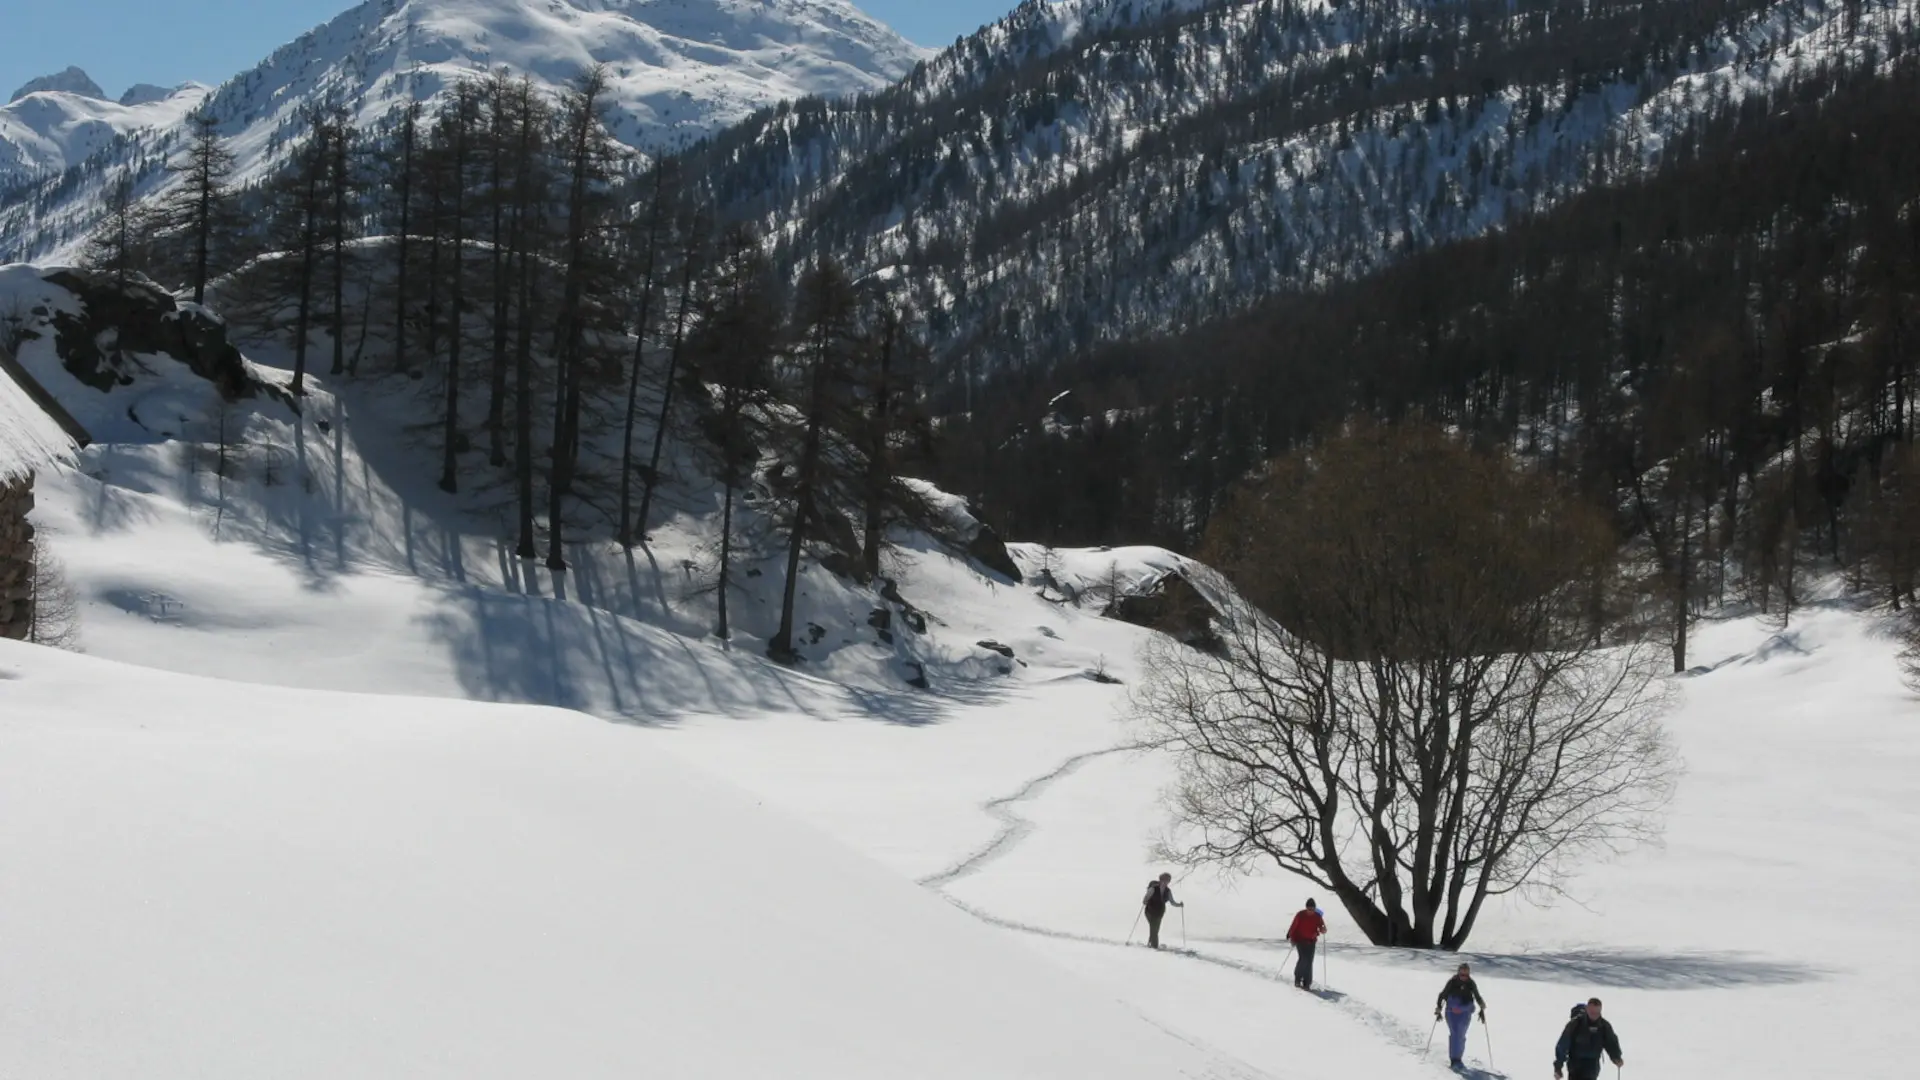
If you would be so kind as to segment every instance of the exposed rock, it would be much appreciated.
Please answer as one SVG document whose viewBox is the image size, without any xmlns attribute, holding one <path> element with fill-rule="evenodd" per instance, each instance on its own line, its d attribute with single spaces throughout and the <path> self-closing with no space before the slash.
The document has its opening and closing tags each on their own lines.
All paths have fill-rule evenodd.
<svg viewBox="0 0 1920 1080">
<path fill-rule="evenodd" d="M 149 84 L 142 83 L 130 87 L 121 97 L 119 103 L 124 106 L 133 107 L 160 102 L 166 100 L 175 94 L 176 90 Z"/>
<path fill-rule="evenodd" d="M 1016 585 L 1024 582 L 1023 574 L 1012 557 L 1004 541 L 991 526 L 981 523 L 978 530 L 966 546 L 968 556 L 986 568 L 1004 576 Z"/>
<path fill-rule="evenodd" d="M 11 484 L 0 483 L 0 639 L 24 640 L 32 633 L 32 589 L 34 553 L 33 546 L 34 529 L 28 518 L 34 504 L 31 477 Z"/>
<path fill-rule="evenodd" d="M 1222 617 L 1209 600 L 1179 571 L 1169 571 L 1139 590 L 1116 598 L 1103 613 L 1107 617 L 1113 618 L 1160 632 L 1192 647 L 1211 652 L 1219 651 L 1224 645 L 1214 627 L 1215 618 Z"/>
<path fill-rule="evenodd" d="M 892 579 L 882 579 L 880 591 L 882 598 L 899 609 L 901 621 L 916 634 L 925 634 L 927 630 L 926 616 L 900 594 L 897 582 Z"/>
<path fill-rule="evenodd" d="M 76 66 L 70 66 L 62 72 L 37 78 L 25 84 L 12 95 L 10 102 L 16 102 L 31 94 L 41 92 L 63 92 L 100 100 L 107 100 L 105 92 L 85 71 Z"/>
<path fill-rule="evenodd" d="M 298 408 L 291 398 L 250 375 L 240 351 L 229 342 L 225 322 L 199 306 L 181 304 L 158 285 L 138 275 L 119 281 L 111 274 L 64 268 L 44 275 L 47 281 L 72 293 L 84 306 L 84 315 L 53 313 L 57 352 L 65 368 L 82 382 L 104 392 L 132 382 L 136 354 L 158 354 L 171 357 L 214 385 L 225 400 L 232 401 L 268 394 Z"/>
<path fill-rule="evenodd" d="M 1008 659 L 1013 659 L 1016 651 L 1011 647 L 993 640 L 985 640 L 976 643 L 979 647 L 998 654 Z"/>
</svg>

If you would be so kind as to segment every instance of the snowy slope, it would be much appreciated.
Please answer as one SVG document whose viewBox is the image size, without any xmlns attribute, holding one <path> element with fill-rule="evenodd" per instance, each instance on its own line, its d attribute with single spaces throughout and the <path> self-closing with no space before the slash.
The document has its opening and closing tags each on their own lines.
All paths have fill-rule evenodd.
<svg viewBox="0 0 1920 1080">
<path fill-rule="evenodd" d="M 630 1047 L 600 1039 L 622 1006 L 622 1041 L 651 1036 L 633 1005 L 669 978 L 690 1009 L 670 1014 L 662 1054 L 696 1054 L 707 1039 L 756 1037 L 762 993 L 844 999 L 847 1008 L 799 1016 L 840 1040 L 865 1012 L 940 1051 L 965 1028 L 968 1053 L 1026 1053 L 1025 1025 L 976 1011 L 999 998 L 1046 1019 L 1063 1001 L 1111 1000 L 1254 1074 L 1374 1079 L 1443 1075 L 1427 1043 L 1433 997 L 1453 959 L 1364 947 L 1334 910 L 1326 993 L 1303 995 L 1287 985 L 1288 952 L 1276 939 L 1312 888 L 1284 876 L 1219 882 L 1205 874 L 1175 883 L 1186 905 L 1167 933 L 1192 954 L 1155 954 L 1127 946 L 1174 762 L 1138 746 L 1127 706 L 1148 632 L 1100 617 L 1102 590 L 1192 568 L 1157 549 L 1053 551 L 1015 545 L 1021 569 L 1050 587 L 1012 585 L 926 549 L 910 549 L 891 568 L 929 626 L 923 635 L 848 632 L 878 598 L 810 573 L 806 617 L 833 629 L 798 673 L 762 661 L 771 574 L 744 589 L 740 642 L 728 648 L 706 637 L 710 599 L 684 589 L 711 515 L 682 490 L 675 519 L 633 558 L 584 543 L 564 578 L 511 558 L 483 519 L 434 490 L 380 398 L 389 388 L 318 381 L 304 421 L 261 401 L 227 416 L 239 466 L 226 478 L 207 467 L 218 408 L 191 377 L 148 357 L 152 371 L 111 397 L 61 379 L 38 342 L 22 357 L 97 430 L 79 470 L 42 473 L 35 512 L 81 603 L 85 646 L 102 659 L 283 687 L 388 693 L 405 700 L 336 699 L 139 674 L 15 649 L 0 652 L 0 865 L 56 869 L 0 878 L 1 927 L 50 926 L 52 938 L 8 939 L 20 978 L 0 980 L 0 1017 L 31 1015 L 53 1035 L 29 1040 L 0 1025 L 0 1075 L 110 1075 L 126 1043 L 96 1033 L 129 1014 L 132 1045 L 212 1074 L 237 1056 L 279 1064 L 211 1010 L 142 1014 L 183 971 L 188 990 L 262 1030 L 286 1033 L 337 1075 L 448 1075 L 473 1064 L 437 993 L 482 1020 L 531 1007 L 526 1034 L 488 1023 L 479 1045 L 511 1063 L 555 1043 L 558 1075 L 590 1075 Z M 1905 1051 L 1898 1023 L 1880 1022 L 1910 971 L 1906 910 L 1919 878 L 1915 697 L 1901 686 L 1880 618 L 1833 601 L 1799 610 L 1787 627 L 1729 619 L 1697 642 L 1707 673 L 1687 680 L 1671 727 L 1688 767 L 1668 822 L 1668 847 L 1593 865 L 1554 903 L 1519 897 L 1484 913 L 1470 954 L 1493 1009 L 1467 1056 L 1483 1078 L 1543 1073 L 1568 1004 L 1598 993 L 1619 1026 L 1632 1075 L 1649 1079 L 1897 1076 Z M 1060 1075 L 1177 1076 L 1201 1062 L 1067 1008 L 1062 1030 L 1150 1065 L 1133 1072 L 1102 1057 L 1072 1058 Z M 893 911 L 905 881 L 973 918 L 974 926 Z M 688 761 L 756 796 L 774 813 L 746 811 L 674 771 Z M 785 819 L 802 821 L 880 862 L 893 876 L 844 865 Z M 475 710 L 458 698 L 566 706 L 625 725 L 585 725 L 576 715 Z M 1084 979 L 1077 990 L 998 952 L 1019 941 Z M 989 1075 L 1055 1075 L 1015 1057 L 959 1059 Z M 745 1047 L 725 1046 L 735 1073 L 662 1069 L 660 1075 L 767 1075 Z M 884 1038 L 892 1075 L 943 1075 Z M 929 1031 L 896 1011 L 952 1012 L 960 1026 Z M 867 967 L 874 949 L 898 949 L 914 976 Z M 897 664 L 924 664 L 931 689 L 902 689 Z M 212 1032 L 220 1048 L 166 1042 L 166 1031 Z M 992 971 L 920 950 L 979 949 Z M 685 929 L 686 948 L 644 936 L 655 925 Z M 619 898 L 661 893 L 659 918 Z M 469 909 L 500 934 L 485 944 L 463 918 Z M 558 1004 L 516 998 L 516 986 L 537 985 Z M 152 911 L 100 898 L 154 896 Z"/>
<path fill-rule="evenodd" d="M 1250 1079 L 1262 1075 L 1173 1035 L 923 891 L 691 768 L 642 735 L 573 714 L 264 690 L 147 672 L 0 643 L 0 850 L 8 977 L 0 987 L 0 1074 L 41 1078 L 456 1077 L 968 1078 L 979 1076 Z"/>
<path fill-rule="evenodd" d="M 364 127 L 376 127 L 410 99 L 432 100 L 455 79 L 504 67 L 556 93 L 594 62 L 608 65 L 614 101 L 609 124 L 617 137 L 646 152 L 678 147 L 779 101 L 809 95 L 839 96 L 880 89 L 909 72 L 926 54 L 845 0 L 368 0 L 297 39 L 212 92 L 206 103 L 239 157 L 238 180 L 258 180 L 285 159 L 304 110 L 325 103 L 345 103 Z M 0 126 L 0 184 L 29 170 L 57 170 L 87 162 L 87 174 L 65 182 L 59 174 L 19 191 L 16 200 L 50 191 L 49 204 L 26 214 L 24 201 L 0 200 L 0 252 L 31 259 L 71 246 L 97 212 L 99 172 L 116 175 L 130 168 L 147 177 L 149 192 L 164 179 L 151 174 L 151 157 L 178 145 L 182 127 L 176 122 L 149 145 L 111 147 L 97 140 L 55 145 L 45 130 L 55 119 L 37 114 L 34 122 Z M 39 109 L 84 112 L 73 94 L 59 94 Z M 109 104 L 86 99 L 95 111 Z"/>
</svg>

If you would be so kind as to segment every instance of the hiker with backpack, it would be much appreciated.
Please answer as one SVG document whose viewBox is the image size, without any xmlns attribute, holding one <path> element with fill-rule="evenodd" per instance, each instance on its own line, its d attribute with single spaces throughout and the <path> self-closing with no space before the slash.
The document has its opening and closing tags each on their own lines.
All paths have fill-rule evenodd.
<svg viewBox="0 0 1920 1080">
<path fill-rule="evenodd" d="M 1294 973 L 1294 984 L 1302 990 L 1312 990 L 1314 955 L 1320 938 L 1327 934 L 1327 925 L 1314 899 L 1309 898 L 1304 909 L 1295 915 L 1287 933 L 1287 938 L 1297 953 L 1298 958 Z"/>
<path fill-rule="evenodd" d="M 1436 1002 L 1435 1020 L 1445 1019 L 1449 1029 L 1449 1055 L 1451 1067 L 1462 1068 L 1469 1029 L 1474 1018 L 1477 1005 L 1483 1023 L 1485 1022 L 1486 1006 L 1471 975 L 1470 965 L 1463 963 L 1443 988 Z"/>
<path fill-rule="evenodd" d="M 1174 899 L 1171 887 L 1171 873 L 1162 873 L 1159 878 L 1149 883 L 1143 903 L 1145 915 L 1149 926 L 1149 947 L 1160 949 L 1159 935 L 1160 927 L 1168 906 L 1181 907 L 1185 906 Z"/>
<path fill-rule="evenodd" d="M 1574 1006 L 1570 1018 L 1557 1043 L 1554 1073 L 1556 1080 L 1563 1080 L 1563 1067 L 1573 1080 L 1599 1080 L 1603 1053 L 1618 1067 L 1623 1066 L 1623 1057 L 1618 1039 L 1610 1023 L 1602 1017 L 1602 1001 L 1596 997 L 1581 1005 Z"/>
</svg>

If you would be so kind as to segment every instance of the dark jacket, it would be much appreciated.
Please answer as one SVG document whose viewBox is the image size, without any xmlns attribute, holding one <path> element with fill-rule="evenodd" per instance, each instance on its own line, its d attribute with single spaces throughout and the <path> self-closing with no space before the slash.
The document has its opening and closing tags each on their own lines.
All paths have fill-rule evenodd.
<svg viewBox="0 0 1920 1080">
<path fill-rule="evenodd" d="M 1441 992 L 1436 1003 L 1437 1007 L 1443 1006 L 1450 1001 L 1475 1003 L 1481 1009 L 1485 1009 L 1485 1003 L 1478 990 L 1475 981 L 1470 977 L 1463 978 L 1457 975 L 1450 979 Z"/>
<path fill-rule="evenodd" d="M 1150 881 L 1144 902 L 1147 912 L 1151 914 L 1163 914 L 1169 904 L 1174 903 L 1174 899 L 1170 885 L 1157 881 Z"/>
<path fill-rule="evenodd" d="M 1598 1061 L 1604 1052 L 1606 1056 L 1616 1059 L 1623 1057 L 1616 1034 L 1607 1019 L 1593 1020 L 1583 1015 L 1569 1021 L 1557 1043 L 1555 1066 L 1560 1067 L 1571 1061 Z"/>
</svg>

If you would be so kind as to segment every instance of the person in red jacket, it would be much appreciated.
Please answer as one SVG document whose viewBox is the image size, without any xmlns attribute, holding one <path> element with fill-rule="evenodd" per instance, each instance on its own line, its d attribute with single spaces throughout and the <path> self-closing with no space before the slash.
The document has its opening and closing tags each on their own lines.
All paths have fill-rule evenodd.
<svg viewBox="0 0 1920 1080">
<path fill-rule="evenodd" d="M 1314 958 L 1319 939 L 1327 933 L 1327 925 L 1314 899 L 1309 898 L 1304 909 L 1295 915 L 1287 934 L 1287 938 L 1294 948 L 1298 957 L 1294 974 L 1295 985 L 1302 990 L 1311 990 L 1312 986 Z"/>
</svg>

